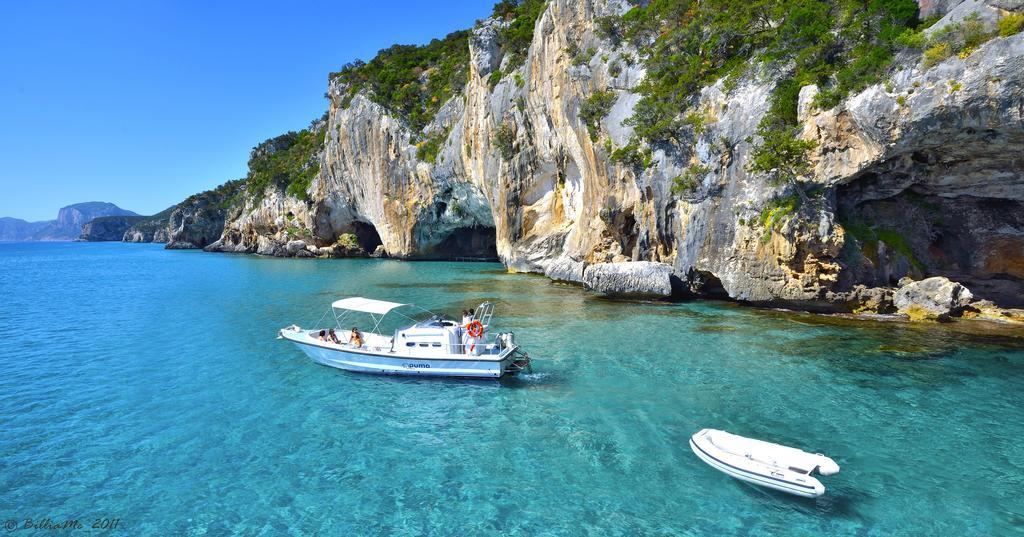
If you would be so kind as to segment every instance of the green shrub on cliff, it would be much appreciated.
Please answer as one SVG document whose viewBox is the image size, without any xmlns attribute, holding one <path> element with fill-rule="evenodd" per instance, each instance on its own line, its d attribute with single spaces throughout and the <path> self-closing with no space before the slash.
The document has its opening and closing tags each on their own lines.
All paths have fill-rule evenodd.
<svg viewBox="0 0 1024 537">
<path fill-rule="evenodd" d="M 623 37 L 623 31 L 622 18 L 615 16 L 605 16 L 595 19 L 596 33 L 600 38 L 610 42 L 614 46 L 618 46 Z"/>
<path fill-rule="evenodd" d="M 499 152 L 502 158 L 507 161 L 511 160 L 516 155 L 515 146 L 515 134 L 512 128 L 508 122 L 502 122 L 495 130 L 492 137 L 492 143 Z"/>
<path fill-rule="evenodd" d="M 368 62 L 357 61 L 347 64 L 340 70 L 329 75 L 330 80 L 347 84 L 346 97 L 349 101 L 359 90 L 366 90 L 370 99 L 409 121 L 411 128 L 418 131 L 431 121 L 441 106 L 453 96 L 461 92 L 468 79 L 469 45 L 469 30 L 452 32 L 443 39 L 435 39 L 426 45 L 394 45 L 381 51 Z"/>
<path fill-rule="evenodd" d="M 500 83 L 504 75 L 500 69 L 496 69 L 492 71 L 488 78 L 488 87 L 493 88 Z"/>
<path fill-rule="evenodd" d="M 1020 33 L 1024 28 L 1024 14 L 1011 14 L 1001 18 L 998 22 L 998 31 L 1000 36 L 1007 37 Z"/>
<path fill-rule="evenodd" d="M 938 63 L 952 56 L 953 52 L 951 46 L 947 43 L 943 42 L 932 45 L 924 51 L 922 59 L 924 69 L 929 68 Z"/>
<path fill-rule="evenodd" d="M 261 199 L 267 187 L 274 185 L 285 188 L 286 193 L 300 199 L 308 199 L 307 191 L 312 181 L 319 172 L 319 163 L 316 157 L 323 144 L 324 138 L 324 131 L 315 132 L 305 129 L 299 132 L 290 132 L 266 141 L 255 148 L 252 152 L 248 163 L 249 169 L 245 184 L 246 189 L 250 197 L 255 200 Z"/>
<path fill-rule="evenodd" d="M 807 199 L 800 182 L 800 178 L 813 172 L 806 154 L 817 146 L 817 141 L 800 139 L 797 128 L 769 121 L 761 122 L 758 132 L 762 142 L 754 148 L 747 171 L 765 174 L 771 184 L 778 186 L 788 183 L 793 186 L 801 199 Z"/>
<path fill-rule="evenodd" d="M 492 16 L 508 23 L 498 34 L 500 46 L 503 53 L 509 55 L 506 71 L 511 71 L 522 65 L 525 61 L 527 50 L 533 38 L 535 23 L 543 12 L 547 4 L 546 0 L 501 0 L 493 8 Z"/>
<path fill-rule="evenodd" d="M 878 243 L 883 242 L 892 250 L 900 254 L 921 274 L 926 273 L 927 267 L 916 255 L 902 234 L 894 230 L 876 227 L 860 220 L 840 221 L 840 223 L 846 234 L 860 245 L 860 254 L 877 264 L 878 260 Z M 852 245 L 853 240 L 846 243 Z"/>
<path fill-rule="evenodd" d="M 638 89 L 642 96 L 630 121 L 639 136 L 651 142 L 674 141 L 678 143 L 683 132 L 679 114 L 690 107 L 699 89 L 723 76 L 742 72 L 751 61 L 761 61 L 789 70 L 795 88 L 812 83 L 820 86 L 819 104 L 830 106 L 846 95 L 879 80 L 889 66 L 894 52 L 902 47 L 896 40 L 905 30 L 916 26 L 917 3 L 913 0 L 757 0 L 746 2 L 730 0 L 653 0 L 629 10 L 622 18 L 622 36 L 639 48 L 648 75 Z M 789 88 L 780 88 L 791 93 L 795 110 L 796 93 Z"/>
<path fill-rule="evenodd" d="M 996 36 L 997 32 L 989 30 L 980 18 L 980 14 L 976 12 L 965 17 L 962 21 L 944 26 L 935 31 L 925 43 L 926 48 L 922 57 L 923 67 L 928 68 L 954 55 L 958 55 L 962 58 L 968 56 L 981 45 Z"/>
<path fill-rule="evenodd" d="M 801 200 L 795 195 L 773 199 L 760 211 L 757 222 L 763 228 L 766 233 L 777 227 L 785 217 L 796 211 L 801 206 Z"/>
<path fill-rule="evenodd" d="M 336 242 L 336 244 L 345 248 L 350 249 L 355 249 L 360 248 L 357 236 L 353 233 L 344 233 L 339 236 Z"/>
<path fill-rule="evenodd" d="M 219 209 L 227 209 L 241 200 L 243 189 L 245 185 L 245 179 L 236 179 L 228 181 L 209 191 L 199 194 L 202 195 L 207 194 L 213 197 L 216 202 Z"/>
<path fill-rule="evenodd" d="M 597 140 L 599 132 L 599 124 L 607 115 L 616 101 L 617 97 L 614 91 L 599 91 L 591 95 L 581 103 L 579 116 L 586 126 L 591 140 Z"/>
<path fill-rule="evenodd" d="M 432 164 L 436 162 L 437 156 L 441 148 L 448 137 L 450 129 L 442 129 L 427 136 L 426 139 L 420 142 L 416 145 L 417 151 L 417 158 L 421 160 Z"/>
<path fill-rule="evenodd" d="M 711 168 L 705 165 L 699 164 L 689 166 L 680 176 L 673 179 L 673 183 L 670 191 L 675 195 L 681 195 L 694 190 L 698 187 L 703 176 L 711 172 Z"/>
<path fill-rule="evenodd" d="M 928 69 L 954 54 L 960 57 L 966 57 L 987 41 L 995 37 L 996 32 L 988 30 L 978 13 L 974 12 L 967 16 L 960 22 L 945 26 L 932 33 L 931 37 L 926 37 L 924 32 L 908 33 L 900 36 L 899 42 L 913 48 L 923 48 L 922 62 L 923 68 Z"/>
<path fill-rule="evenodd" d="M 612 162 L 621 164 L 642 170 L 650 167 L 653 163 L 653 152 L 648 148 L 643 147 L 639 140 L 633 139 L 627 145 L 612 151 L 609 158 Z"/>
</svg>

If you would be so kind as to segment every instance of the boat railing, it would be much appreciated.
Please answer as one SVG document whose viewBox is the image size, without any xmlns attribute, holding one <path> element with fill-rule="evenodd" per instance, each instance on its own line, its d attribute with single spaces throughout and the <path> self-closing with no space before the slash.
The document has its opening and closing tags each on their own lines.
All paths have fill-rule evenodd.
<svg viewBox="0 0 1024 537">
<path fill-rule="evenodd" d="M 528 354 L 519 347 L 514 345 L 505 349 L 501 354 L 502 359 L 511 356 L 511 360 L 505 369 L 507 373 L 518 373 L 523 371 L 532 372 L 532 361 Z"/>
<path fill-rule="evenodd" d="M 480 321 L 485 327 L 489 325 L 493 316 L 494 308 L 494 304 L 489 301 L 485 301 L 478 306 L 474 313 L 472 320 Z"/>
</svg>

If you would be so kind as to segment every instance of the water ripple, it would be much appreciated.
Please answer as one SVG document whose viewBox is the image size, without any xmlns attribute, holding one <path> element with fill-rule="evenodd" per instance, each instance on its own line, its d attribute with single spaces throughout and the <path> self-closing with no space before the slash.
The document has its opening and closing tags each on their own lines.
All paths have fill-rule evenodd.
<svg viewBox="0 0 1024 537">
<path fill-rule="evenodd" d="M 151 245 L 93 244 L 2 244 L 0 253 L 0 486 L 0 511 L 9 518 L 119 516 L 133 535 L 431 534 L 438 535 L 975 534 L 1007 534 L 1024 528 L 1024 446 L 1024 349 L 1017 339 L 910 326 L 738 308 L 726 303 L 639 303 L 596 299 L 575 287 L 505 272 L 494 264 L 407 263 L 373 260 L 302 261 L 167 251 Z M 512 329 L 536 360 L 534 372 L 498 383 L 371 377 L 319 367 L 273 337 L 280 326 L 317 320 L 332 298 L 353 293 L 413 303 L 450 313 L 495 298 L 501 327 Z M 843 467 L 842 474 L 824 479 L 830 493 L 818 500 L 799 499 L 731 480 L 694 458 L 685 440 L 702 427 L 714 427 L 830 453 Z"/>
</svg>

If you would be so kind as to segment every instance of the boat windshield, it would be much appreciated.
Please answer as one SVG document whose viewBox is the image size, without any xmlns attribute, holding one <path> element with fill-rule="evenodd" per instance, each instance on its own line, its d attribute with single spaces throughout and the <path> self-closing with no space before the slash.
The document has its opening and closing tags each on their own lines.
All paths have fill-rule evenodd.
<svg viewBox="0 0 1024 537">
<path fill-rule="evenodd" d="M 446 319 L 441 315 L 433 314 L 428 318 L 422 321 L 416 322 L 414 326 L 419 328 L 440 327 L 444 326 L 444 322 Z"/>
</svg>

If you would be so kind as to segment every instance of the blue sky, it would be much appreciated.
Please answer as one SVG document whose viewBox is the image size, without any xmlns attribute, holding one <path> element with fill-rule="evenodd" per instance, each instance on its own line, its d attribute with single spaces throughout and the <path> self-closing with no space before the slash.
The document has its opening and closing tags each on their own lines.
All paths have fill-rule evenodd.
<svg viewBox="0 0 1024 537">
<path fill-rule="evenodd" d="M 54 219 L 60 206 L 83 201 L 109 201 L 143 214 L 153 214 L 197 192 L 244 175 L 249 150 L 264 139 L 303 127 L 326 111 L 326 75 L 354 58 L 368 59 L 392 43 L 422 43 L 466 27 L 489 15 L 495 0 L 461 0 L 426 2 L 403 0 L 383 3 L 351 1 L 319 2 L 118 2 L 3 2 L 0 6 L 0 215 L 35 220 Z"/>
</svg>

